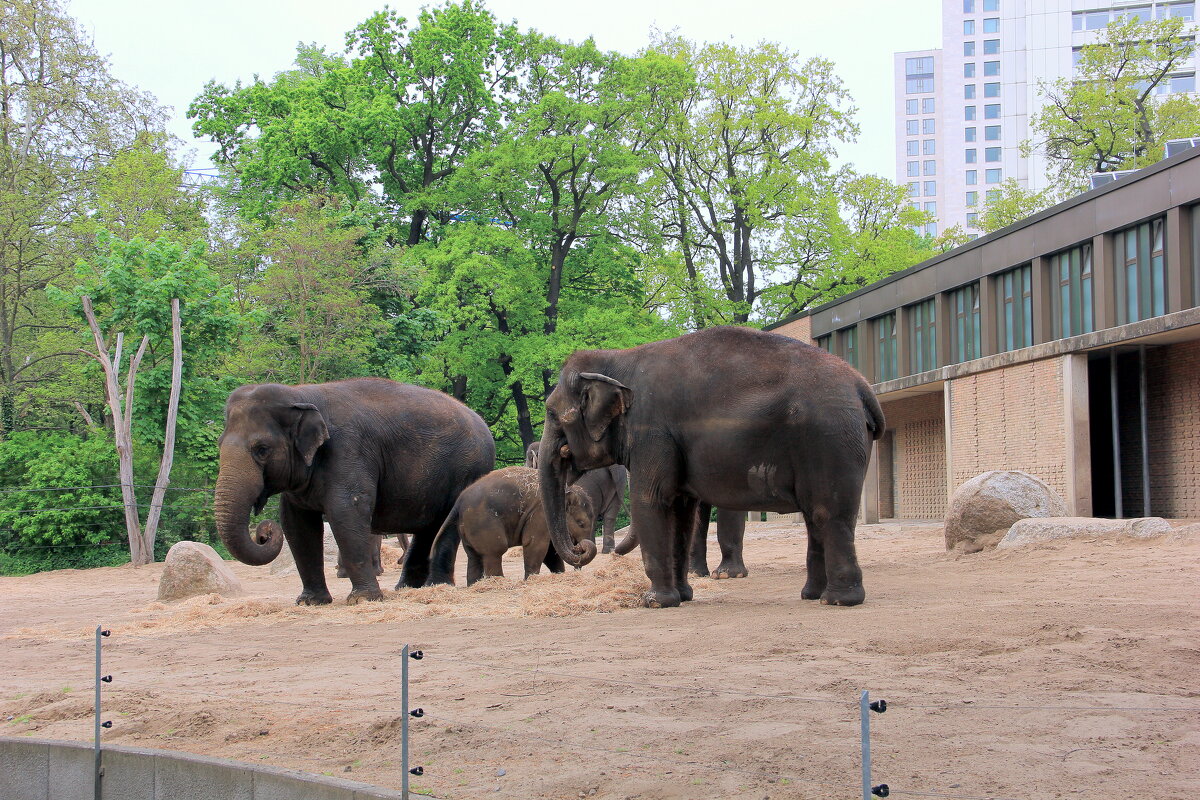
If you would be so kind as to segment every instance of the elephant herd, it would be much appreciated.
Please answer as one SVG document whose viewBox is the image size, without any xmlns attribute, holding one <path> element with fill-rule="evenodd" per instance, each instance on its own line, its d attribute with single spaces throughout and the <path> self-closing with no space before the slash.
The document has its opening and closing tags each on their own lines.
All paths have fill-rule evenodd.
<svg viewBox="0 0 1200 800">
<path fill-rule="evenodd" d="M 807 577 L 800 597 L 838 606 L 859 604 L 866 598 L 854 545 L 854 526 L 872 442 L 883 434 L 884 420 L 878 401 L 862 376 L 837 356 L 793 339 L 746 328 L 721 327 L 624 350 L 578 351 L 568 358 L 548 399 L 542 439 L 528 447 L 526 466 L 495 470 L 495 443 L 485 422 L 463 404 L 441 392 L 373 377 L 301 386 L 270 384 L 240 386 L 227 401 L 214 506 L 218 532 L 232 556 L 249 565 L 269 564 L 287 541 L 302 581 L 299 604 L 331 603 L 323 565 L 323 522 L 328 522 L 341 554 L 339 567 L 352 582 L 348 603 L 383 598 L 377 579 L 379 543 L 388 534 L 411 534 L 397 588 L 452 582 L 457 549 L 466 551 L 468 582 L 499 573 L 500 557 L 512 546 L 523 546 L 526 573 L 583 566 L 595 558 L 594 520 L 602 521 L 604 550 L 625 554 L 639 544 L 650 587 L 644 599 L 650 607 L 670 607 L 692 599 L 688 573 L 709 574 L 704 551 L 711 509 L 716 506 L 722 561 L 715 573 L 733 578 L 746 574 L 741 552 L 746 510 L 802 512 L 808 534 Z M 613 529 L 628 480 L 631 534 L 617 545 Z M 249 521 L 275 493 L 280 495 L 279 522 L 263 521 L 249 534 Z"/>
</svg>

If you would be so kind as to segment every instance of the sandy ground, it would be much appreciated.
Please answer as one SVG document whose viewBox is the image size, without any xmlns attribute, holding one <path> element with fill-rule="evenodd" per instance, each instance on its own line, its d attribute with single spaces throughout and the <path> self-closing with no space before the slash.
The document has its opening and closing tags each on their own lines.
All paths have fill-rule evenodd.
<svg viewBox="0 0 1200 800">
<path fill-rule="evenodd" d="M 407 642 L 426 656 L 411 663 L 411 706 L 426 710 L 412 725 L 412 763 L 425 769 L 412 788 L 442 798 L 852 798 L 860 795 L 859 690 L 889 705 L 871 719 L 875 783 L 888 783 L 893 794 L 958 798 L 1193 797 L 1200 789 L 1200 537 L 1168 536 L 1146 541 L 1080 540 L 964 556 L 945 553 L 939 525 L 860 526 L 858 543 L 869 599 L 860 608 L 831 608 L 798 599 L 804 576 L 804 534 L 788 523 L 754 523 L 747 534 L 748 579 L 696 582 L 696 601 L 675 610 L 631 608 L 641 584 L 640 561 L 601 556 L 580 575 L 397 594 L 384 603 L 343 606 L 349 582 L 330 577 L 334 607 L 294 608 L 299 579 L 235 564 L 249 597 L 219 602 L 200 597 L 168 608 L 154 602 L 160 567 L 99 569 L 0 579 L 0 729 L 4 734 L 90 740 L 94 627 L 100 623 L 114 632 L 105 642 L 105 717 L 115 721 L 106 742 L 209 754 L 400 787 L 400 647 Z M 520 576 L 518 550 L 505 561 L 509 576 Z"/>
</svg>

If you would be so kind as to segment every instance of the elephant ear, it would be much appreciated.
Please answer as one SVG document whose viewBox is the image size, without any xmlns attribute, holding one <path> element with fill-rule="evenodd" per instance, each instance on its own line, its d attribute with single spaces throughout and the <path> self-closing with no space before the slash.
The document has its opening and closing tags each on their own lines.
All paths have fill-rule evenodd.
<svg viewBox="0 0 1200 800">
<path fill-rule="evenodd" d="M 293 441 L 296 448 L 302 457 L 306 466 L 311 466 L 316 452 L 323 443 L 327 441 L 329 437 L 326 423 L 317 407 L 310 403 L 293 403 L 290 407 L 298 412 L 298 418 L 293 428 Z"/>
<path fill-rule="evenodd" d="M 632 404 L 632 390 L 610 377 L 597 373 L 580 373 L 579 377 L 584 381 L 581 392 L 580 408 L 586 428 L 593 441 L 600 442 L 609 426 L 616 418 L 628 411 Z"/>
</svg>

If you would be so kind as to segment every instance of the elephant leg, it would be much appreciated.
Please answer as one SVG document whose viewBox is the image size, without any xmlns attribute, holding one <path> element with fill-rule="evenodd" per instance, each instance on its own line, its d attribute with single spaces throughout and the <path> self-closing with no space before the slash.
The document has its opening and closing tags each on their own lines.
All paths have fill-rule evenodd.
<svg viewBox="0 0 1200 800">
<path fill-rule="evenodd" d="M 713 574 L 713 578 L 741 578 L 749 575 L 743 561 L 743 546 L 746 518 L 745 512 L 736 512 L 718 509 L 717 514 L 717 537 L 722 557 L 721 564 Z"/>
<path fill-rule="evenodd" d="M 673 559 L 676 587 L 682 602 L 692 601 L 693 591 L 688 581 L 688 575 L 693 536 L 697 525 L 697 517 L 700 504 L 695 499 L 682 496 L 675 501 L 673 527 L 675 544 Z"/>
<path fill-rule="evenodd" d="M 482 554 L 482 568 L 484 577 L 503 577 L 502 564 L 502 553 L 489 552 Z"/>
<path fill-rule="evenodd" d="M 483 577 L 483 564 L 481 555 L 475 549 L 464 543 L 464 547 L 467 557 L 467 585 L 469 586 L 476 582 Z"/>
<path fill-rule="evenodd" d="M 395 588 L 424 586 L 429 576 L 430 566 L 430 551 L 437 532 L 436 528 L 430 531 L 413 532 L 410 537 L 409 544 L 405 552 L 405 556 L 400 578 Z"/>
<path fill-rule="evenodd" d="M 375 569 L 381 539 L 374 534 L 370 522 L 374 506 L 374 496 L 365 493 L 351 493 L 347 502 L 338 505 L 327 512 L 335 540 L 339 548 L 340 558 L 353 587 L 347 598 L 347 604 L 355 604 L 363 600 L 383 600 L 384 596 L 379 586 Z"/>
<path fill-rule="evenodd" d="M 385 532 L 373 530 L 372 533 L 377 540 L 373 547 L 371 558 L 372 566 L 376 576 L 382 575 L 384 572 L 381 561 L 381 548 L 383 537 L 388 534 Z M 336 574 L 338 578 L 347 578 L 347 573 L 343 557 L 339 547 L 339 553 Z"/>
<path fill-rule="evenodd" d="M 528 579 L 530 575 L 535 575 L 539 573 L 541 566 L 546 558 L 549 548 L 549 539 L 546 538 L 531 544 L 523 545 L 522 549 L 525 569 L 525 578 Z"/>
<path fill-rule="evenodd" d="M 711 506 L 706 503 L 699 503 L 697 517 L 692 536 L 691 544 L 689 570 L 690 574 L 701 577 L 709 577 L 709 572 L 707 561 L 707 538 L 710 521 Z M 720 577 L 716 575 L 712 577 Z"/>
<path fill-rule="evenodd" d="M 280 504 L 280 518 L 286 540 L 294 558 L 303 588 L 296 601 L 297 605 L 320 605 L 332 603 L 332 597 L 328 589 L 324 572 L 324 551 L 322 518 L 320 513 L 296 507 L 284 496 Z"/>
<path fill-rule="evenodd" d="M 603 512 L 602 519 L 602 553 L 612 553 L 615 547 L 615 525 L 620 507 L 620 502 L 619 498 L 614 497 L 606 507 Z"/>
<path fill-rule="evenodd" d="M 865 597 L 861 570 L 857 562 L 854 541 L 854 517 L 845 515 L 831 516 L 823 509 L 818 508 L 804 515 L 809 541 L 807 557 L 808 577 L 801 594 L 803 599 L 819 599 L 825 605 L 856 605 L 862 603 Z"/>
<path fill-rule="evenodd" d="M 675 544 L 671 522 L 673 511 L 655 497 L 645 495 L 638 487 L 633 487 L 631 493 L 631 524 L 638 534 L 644 568 L 652 585 L 643 598 L 644 605 L 654 608 L 678 606 L 682 600 L 676 585 L 673 557 Z"/>
<path fill-rule="evenodd" d="M 542 562 L 548 569 L 551 573 L 563 573 L 565 570 L 565 563 L 554 548 L 551 545 L 547 550 Z"/>
</svg>

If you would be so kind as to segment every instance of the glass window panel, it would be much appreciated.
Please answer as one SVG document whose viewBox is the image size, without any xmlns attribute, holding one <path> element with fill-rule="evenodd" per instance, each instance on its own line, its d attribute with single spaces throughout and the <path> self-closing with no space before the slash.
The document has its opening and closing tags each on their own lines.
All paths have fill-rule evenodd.
<svg viewBox="0 0 1200 800">
<path fill-rule="evenodd" d="M 923 174 L 927 176 L 936 175 L 936 160 L 925 160 L 923 163 Z"/>
<path fill-rule="evenodd" d="M 978 176 L 977 170 L 967 170 L 965 174 L 965 181 L 966 185 L 976 185 L 978 182 L 977 174 Z"/>
<path fill-rule="evenodd" d="M 1194 74 L 1189 75 L 1175 76 L 1170 78 L 1169 84 L 1171 93 L 1190 93 L 1196 91 L 1196 79 Z"/>
<path fill-rule="evenodd" d="M 964 90 L 964 99 L 976 99 L 976 84 L 967 84 L 963 86 Z"/>
<path fill-rule="evenodd" d="M 936 133 L 936 119 L 932 118 L 922 119 L 922 134 L 931 135 Z"/>
<path fill-rule="evenodd" d="M 984 64 L 984 76 L 1000 76 L 1000 61 L 986 61 Z"/>
<path fill-rule="evenodd" d="M 931 55 L 926 57 L 905 58 L 906 75 L 923 75 L 932 73 L 934 69 L 934 59 Z"/>
<path fill-rule="evenodd" d="M 978 203 L 978 191 L 969 191 L 965 193 L 965 204 L 969 207 L 976 206 Z"/>
<path fill-rule="evenodd" d="M 964 106 L 964 118 L 969 121 L 976 119 L 976 106 L 972 105 Z"/>
<path fill-rule="evenodd" d="M 993 98 L 1001 96 L 1001 83 L 984 83 L 984 96 Z"/>
<path fill-rule="evenodd" d="M 988 12 L 993 12 L 999 10 L 999 0 L 983 0 L 983 11 Z"/>
<path fill-rule="evenodd" d="M 1000 51 L 1000 40 L 996 39 L 989 39 L 984 41 L 983 51 L 985 55 L 998 54 Z"/>
<path fill-rule="evenodd" d="M 963 25 L 963 34 L 966 36 L 970 36 L 975 34 L 975 20 L 964 20 Z"/>
<path fill-rule="evenodd" d="M 965 137 L 965 141 L 970 142 L 976 141 L 976 127 L 966 127 L 964 133 Z"/>
<path fill-rule="evenodd" d="M 985 119 L 999 119 L 1001 115 L 1001 108 L 1000 104 L 990 104 L 985 106 Z"/>
<path fill-rule="evenodd" d="M 906 120 L 906 135 L 911 136 L 915 136 L 919 135 L 919 121 L 915 119 Z"/>
<path fill-rule="evenodd" d="M 966 163 L 975 163 L 977 160 L 977 150 L 973 148 L 965 150 L 965 159 Z"/>
<path fill-rule="evenodd" d="M 928 155 L 932 155 L 936 154 L 936 140 L 931 139 L 923 141 L 923 154 Z"/>
<path fill-rule="evenodd" d="M 984 18 L 982 25 L 982 29 L 984 33 L 997 33 L 1000 29 L 1000 22 L 999 18 Z"/>
<path fill-rule="evenodd" d="M 1084 25 L 1083 20 L 1084 15 L 1080 12 L 1072 13 L 1072 31 L 1078 31 L 1083 30 Z"/>
<path fill-rule="evenodd" d="M 935 98 L 922 98 L 922 113 L 927 114 L 935 114 L 936 104 Z"/>
<path fill-rule="evenodd" d="M 1085 30 L 1097 30 L 1105 27 L 1109 21 L 1109 11 L 1099 11 L 1097 12 L 1090 12 L 1085 15 Z"/>
<path fill-rule="evenodd" d="M 919 154 L 919 142 L 916 140 L 908 140 L 906 143 L 906 153 L 910 156 L 915 156 Z"/>
<path fill-rule="evenodd" d="M 918 99 L 907 99 L 905 102 L 906 114 L 913 115 L 918 113 Z"/>
<path fill-rule="evenodd" d="M 966 62 L 964 65 L 963 77 L 968 78 L 973 78 L 976 74 L 976 64 L 973 62 Z"/>
<path fill-rule="evenodd" d="M 927 197 L 931 196 L 935 196 L 937 192 L 936 187 L 936 181 L 924 181 L 924 195 Z"/>
<path fill-rule="evenodd" d="M 975 41 L 965 41 L 964 44 L 964 57 L 971 57 L 975 56 L 976 52 L 976 45 Z"/>
<path fill-rule="evenodd" d="M 1001 138 L 1001 126 L 997 125 L 985 126 L 985 140 L 992 141 L 999 141 Z"/>
<path fill-rule="evenodd" d="M 907 176 L 912 177 L 919 176 L 919 161 L 907 161 Z"/>
<path fill-rule="evenodd" d="M 908 196 L 912 197 L 916 197 L 920 196 L 920 187 L 919 182 L 913 182 L 907 183 L 908 192 Z"/>
<path fill-rule="evenodd" d="M 985 182 L 988 184 L 999 184 L 1002 180 L 1002 169 L 986 169 Z"/>
<path fill-rule="evenodd" d="M 989 147 L 985 149 L 985 162 L 1001 162 L 1002 148 L 998 147 Z"/>
<path fill-rule="evenodd" d="M 975 12 L 975 0 L 963 0 L 963 13 L 969 14 Z"/>
</svg>

